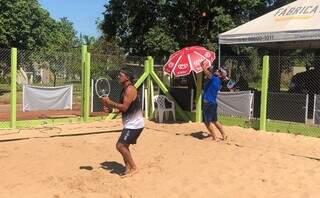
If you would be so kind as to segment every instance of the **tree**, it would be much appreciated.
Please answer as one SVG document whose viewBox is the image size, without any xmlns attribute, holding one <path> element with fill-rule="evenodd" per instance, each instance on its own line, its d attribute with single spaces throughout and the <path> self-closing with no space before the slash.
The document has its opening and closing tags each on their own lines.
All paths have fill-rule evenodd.
<svg viewBox="0 0 320 198">
<path fill-rule="evenodd" d="M 47 11 L 41 7 L 37 0 L 1 0 L 0 7 L 0 48 L 5 48 L 16 47 L 20 49 L 30 50 L 28 49 L 36 50 L 44 48 L 51 50 L 67 50 L 75 45 L 76 37 L 76 33 L 71 22 L 64 18 L 60 20 L 56 21 L 52 19 Z"/>
<path fill-rule="evenodd" d="M 164 30 L 159 27 L 156 26 L 155 28 L 151 28 L 146 34 L 145 39 L 143 43 L 144 49 L 149 55 L 154 56 L 160 56 L 162 57 L 166 56 L 168 52 L 173 52 L 178 49 L 178 43 L 174 41 L 172 37 L 167 34 Z"/>
<path fill-rule="evenodd" d="M 104 18 L 100 26 L 102 30 L 108 37 L 115 38 L 124 49 L 134 55 L 145 55 L 145 50 L 143 44 L 145 38 L 146 33 L 155 25 L 157 20 L 159 11 L 158 12 L 157 1 L 143 0 L 134 0 L 130 1 L 124 0 L 110 0 L 109 4 L 106 6 L 106 10 Z"/>
<path fill-rule="evenodd" d="M 255 17 L 258 17 L 269 12 L 285 5 L 294 1 L 296 0 L 266 0 L 265 2 L 261 1 L 258 7 L 258 9 L 254 10 L 252 15 Z"/>
<path fill-rule="evenodd" d="M 111 37 L 101 36 L 92 44 L 91 52 L 96 54 L 100 54 L 119 55 L 124 55 L 123 49 L 119 46 L 119 42 L 115 39 Z"/>
<path fill-rule="evenodd" d="M 168 47 L 167 42 L 158 42 L 158 47 L 164 50 L 157 50 L 158 55 L 169 54 L 175 47 L 177 42 L 179 48 L 192 45 L 202 45 L 214 51 L 217 47 L 217 35 L 249 20 L 257 14 L 255 8 L 261 8 L 261 5 L 268 6 L 264 0 L 244 0 L 240 1 L 230 0 L 221 1 L 213 0 L 156 0 L 152 1 L 148 0 L 110 0 L 106 7 L 104 19 L 100 25 L 103 33 L 108 37 L 116 37 L 120 45 L 128 52 L 134 55 L 142 55 L 155 52 L 150 52 L 151 46 L 154 47 L 154 41 L 160 38 L 167 40 L 170 36 L 170 43 Z"/>
<path fill-rule="evenodd" d="M 40 7 L 39 3 L 35 0 L 18 0 L 14 1 L 8 0 L 1 0 L 0 9 L 0 47 L 4 48 L 11 47 L 16 47 L 24 49 L 31 49 L 42 46 L 46 46 L 50 38 L 49 30 L 54 26 L 54 20 L 49 17 L 49 13 L 45 10 Z"/>
<path fill-rule="evenodd" d="M 72 48 L 80 45 L 80 43 L 76 35 L 78 33 L 74 30 L 73 23 L 69 21 L 66 17 L 64 17 L 59 20 L 55 22 L 53 31 L 51 32 L 47 47 L 49 50 L 56 51 L 62 51 L 66 52 L 71 50 Z"/>
<path fill-rule="evenodd" d="M 40 6 L 37 0 L 1 0 L 0 7 L 0 48 L 9 48 L 14 47 L 18 48 L 21 53 L 19 54 L 18 63 L 19 67 L 32 67 L 35 65 L 46 65 L 45 63 L 49 64 L 48 67 L 54 75 L 54 86 L 56 85 L 57 76 L 67 73 L 66 77 L 79 75 L 81 72 L 79 67 L 81 60 L 74 58 L 74 54 L 79 56 L 80 52 L 72 53 L 74 48 L 80 45 L 80 43 L 76 35 L 77 33 L 74 29 L 73 24 L 65 17 L 58 20 L 51 18 L 48 12 Z M 0 68 L 4 71 L 2 75 L 5 76 L 8 69 L 9 63 L 5 63 L 11 60 L 7 58 L 8 59 L 0 60 Z M 61 52 L 69 52 L 67 53 L 59 53 Z M 66 59 L 71 56 L 72 58 Z"/>
<path fill-rule="evenodd" d="M 86 45 L 90 48 L 89 49 L 93 47 L 93 46 L 97 41 L 97 39 L 93 36 L 86 35 L 82 34 L 80 34 L 80 39 L 81 43 Z"/>
</svg>

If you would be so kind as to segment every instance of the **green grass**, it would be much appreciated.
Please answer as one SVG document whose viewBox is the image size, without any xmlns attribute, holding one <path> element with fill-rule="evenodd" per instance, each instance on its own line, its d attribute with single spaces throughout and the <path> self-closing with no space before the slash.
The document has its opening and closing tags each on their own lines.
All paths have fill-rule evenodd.
<svg viewBox="0 0 320 198">
<path fill-rule="evenodd" d="M 267 122 L 267 131 L 272 132 L 286 133 L 298 135 L 308 136 L 320 138 L 320 126 L 310 125 L 300 123 L 273 121 L 272 120 Z M 237 126 L 245 128 L 252 128 L 256 130 L 259 130 L 259 119 L 254 119 L 248 120 L 247 118 L 241 117 L 219 116 L 219 120 L 223 125 L 230 126 Z M 191 120 L 195 121 L 195 113 L 191 112 L 185 112 L 193 119 Z"/>
<path fill-rule="evenodd" d="M 274 121 L 269 121 L 267 124 L 267 131 L 280 132 L 288 133 L 297 135 L 301 135 L 315 137 L 320 138 L 320 126 L 302 124 L 298 123 L 293 123 Z"/>
<path fill-rule="evenodd" d="M 287 133 L 298 135 L 308 136 L 320 138 L 320 126 L 310 125 L 305 124 L 301 123 L 286 122 L 276 121 L 268 121 L 267 124 L 266 131 L 272 132 Z M 245 128 L 252 128 L 258 130 L 259 128 L 259 119 L 255 119 L 249 120 L 246 118 L 234 118 L 226 116 L 219 116 L 220 121 L 223 125 L 232 126 L 239 126 Z"/>
</svg>

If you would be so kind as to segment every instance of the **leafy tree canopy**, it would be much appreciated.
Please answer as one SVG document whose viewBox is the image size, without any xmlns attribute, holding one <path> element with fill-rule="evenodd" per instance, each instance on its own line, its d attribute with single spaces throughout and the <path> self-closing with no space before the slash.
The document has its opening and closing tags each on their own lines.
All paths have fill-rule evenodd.
<svg viewBox="0 0 320 198">
<path fill-rule="evenodd" d="M 51 50 L 66 50 L 77 44 L 76 32 L 73 27 L 73 24 L 65 18 L 63 18 L 57 21 L 51 18 L 48 12 L 40 6 L 37 0 L 0 0 L 0 47 L 5 48 L 16 47 L 20 49 L 36 49 L 43 48 Z"/>
<path fill-rule="evenodd" d="M 168 54 L 177 47 L 180 48 L 192 45 L 202 45 L 213 50 L 217 50 L 217 38 L 218 34 L 228 30 L 264 14 L 276 8 L 295 0 L 226 0 L 222 1 L 214 0 L 120 0 L 110 0 L 105 6 L 104 20 L 101 22 L 100 27 L 103 33 L 108 37 L 116 38 L 120 46 L 130 53 L 135 55 L 156 54 L 160 56 Z M 240 50 L 228 50 L 232 52 L 236 53 Z"/>
</svg>

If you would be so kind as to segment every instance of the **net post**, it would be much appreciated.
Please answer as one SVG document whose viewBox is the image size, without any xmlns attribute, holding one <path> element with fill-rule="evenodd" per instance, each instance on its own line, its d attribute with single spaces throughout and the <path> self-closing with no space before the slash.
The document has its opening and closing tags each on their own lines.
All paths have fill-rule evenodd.
<svg viewBox="0 0 320 198">
<path fill-rule="evenodd" d="M 81 86 L 82 90 L 81 97 L 81 116 L 84 117 L 84 111 L 85 107 L 84 102 L 85 98 L 84 100 L 85 94 L 84 96 L 85 85 L 84 81 L 85 77 L 85 69 L 86 59 L 87 49 L 87 45 L 82 45 L 81 51 L 82 55 L 81 60 Z"/>
<path fill-rule="evenodd" d="M 83 118 L 86 123 L 89 119 L 90 105 L 90 65 L 91 57 L 90 53 L 87 52 L 86 55 L 85 63 L 84 86 L 84 99 L 83 104 L 84 102 L 84 106 L 83 110 L 84 114 Z"/>
<path fill-rule="evenodd" d="M 268 89 L 269 71 L 269 56 L 264 56 L 263 59 L 263 63 L 262 78 L 261 93 L 261 97 L 260 116 L 260 127 L 259 125 L 260 130 L 266 130 L 267 111 L 267 101 Z"/>
<path fill-rule="evenodd" d="M 17 97 L 16 99 L 17 93 L 16 77 L 17 75 L 17 48 L 11 48 L 11 84 L 10 103 L 10 127 L 12 128 L 16 128 L 16 103 Z"/>
</svg>

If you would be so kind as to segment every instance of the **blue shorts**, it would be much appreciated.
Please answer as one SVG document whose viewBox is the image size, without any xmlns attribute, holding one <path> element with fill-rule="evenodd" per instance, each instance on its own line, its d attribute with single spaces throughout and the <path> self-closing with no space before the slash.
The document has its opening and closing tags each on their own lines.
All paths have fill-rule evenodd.
<svg viewBox="0 0 320 198">
<path fill-rule="evenodd" d="M 203 121 L 204 123 L 208 123 L 217 121 L 217 103 L 205 102 L 203 102 Z"/>
<path fill-rule="evenodd" d="M 138 138 L 143 130 L 143 128 L 137 129 L 128 129 L 124 128 L 122 131 L 122 132 L 118 140 L 118 143 L 127 144 L 136 144 L 136 142 Z"/>
</svg>

